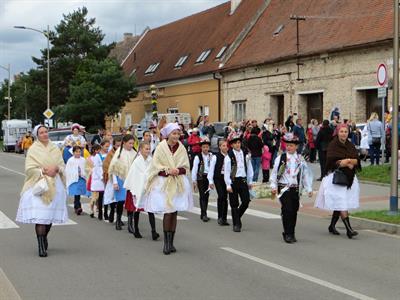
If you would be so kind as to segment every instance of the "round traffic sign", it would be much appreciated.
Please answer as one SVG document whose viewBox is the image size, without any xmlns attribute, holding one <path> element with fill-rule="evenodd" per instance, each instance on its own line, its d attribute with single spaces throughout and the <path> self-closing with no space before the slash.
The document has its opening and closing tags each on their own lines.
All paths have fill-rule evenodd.
<svg viewBox="0 0 400 300">
<path fill-rule="evenodd" d="M 381 64 L 378 66 L 377 75 L 377 79 L 378 83 L 380 86 L 384 86 L 386 84 L 387 78 L 387 69 L 385 64 Z"/>
</svg>

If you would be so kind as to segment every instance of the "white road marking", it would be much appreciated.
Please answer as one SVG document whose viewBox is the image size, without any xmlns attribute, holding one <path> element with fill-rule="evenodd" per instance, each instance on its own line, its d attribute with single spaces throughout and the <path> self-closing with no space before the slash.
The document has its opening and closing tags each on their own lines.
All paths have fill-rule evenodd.
<svg viewBox="0 0 400 300">
<path fill-rule="evenodd" d="M 261 211 L 252 209 L 247 209 L 245 213 L 245 215 L 249 215 L 261 218 L 268 219 L 281 219 L 281 216 L 279 215 Z M 210 202 L 209 205 L 215 207 L 217 207 L 217 203 L 215 202 Z M 228 209 L 230 210 L 230 206 Z"/>
<path fill-rule="evenodd" d="M 342 287 L 320 279 L 300 272 L 294 270 L 262 259 L 248 254 L 228 247 L 221 247 L 220 249 L 242 257 L 266 266 L 297 277 L 305 280 L 319 285 L 336 291 L 349 296 L 362 300 L 376 300 L 370 297 L 348 289 Z"/>
<path fill-rule="evenodd" d="M 0 267 L 0 299 L 17 300 L 21 300 L 21 298 L 17 291 L 2 269 Z"/>
<path fill-rule="evenodd" d="M 218 219 L 218 215 L 217 212 L 209 210 L 207 210 L 207 215 L 209 218 L 217 220 Z M 201 209 L 197 207 L 193 207 L 193 209 L 188 212 L 198 215 L 201 215 Z M 226 217 L 230 220 L 231 218 L 231 216 Z"/>
<path fill-rule="evenodd" d="M 60 224 L 52 224 L 55 226 L 61 226 L 72 225 L 76 225 L 78 224 L 74 221 L 70 219 L 68 219 L 66 223 Z"/>
<path fill-rule="evenodd" d="M 12 169 L 10 169 L 4 166 L 0 165 L 0 168 L 16 174 L 20 175 L 25 177 L 25 174 L 21 172 L 16 171 Z"/>
<path fill-rule="evenodd" d="M 6 229 L 19 228 L 19 226 L 10 219 L 1 211 L 0 212 L 0 229 Z"/>
</svg>

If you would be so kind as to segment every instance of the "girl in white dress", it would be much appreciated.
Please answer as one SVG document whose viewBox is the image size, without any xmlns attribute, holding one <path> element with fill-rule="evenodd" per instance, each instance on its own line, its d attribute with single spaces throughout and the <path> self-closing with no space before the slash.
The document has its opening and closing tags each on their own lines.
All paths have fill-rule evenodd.
<svg viewBox="0 0 400 300">
<path fill-rule="evenodd" d="M 327 161 L 326 168 L 328 175 L 323 178 L 316 200 L 315 206 L 322 209 L 333 211 L 331 223 L 328 229 L 331 234 L 336 235 L 340 234 L 335 227 L 340 216 L 346 228 L 348 238 L 350 239 L 359 233 L 353 230 L 350 224 L 348 211 L 359 207 L 360 187 L 356 175 L 356 170 L 361 170 L 360 160 L 355 146 L 348 140 L 349 130 L 346 124 L 342 124 L 337 127 L 338 134 L 330 143 L 327 150 Z M 339 175 L 334 172 L 338 170 L 343 176 L 344 180 L 339 180 Z"/>
<path fill-rule="evenodd" d="M 65 187 L 64 172 L 65 166 L 59 148 L 49 140 L 48 133 L 48 129 L 43 125 L 37 125 L 33 131 L 34 135 L 37 139 L 29 149 L 25 163 L 25 172 L 26 176 L 17 213 L 16 221 L 29 224 L 35 224 L 35 228 L 38 242 L 39 257 L 46 257 L 48 245 L 47 236 L 53 223 L 60 224 L 65 223 L 68 219 L 67 204 L 66 206 L 67 196 Z"/>
<path fill-rule="evenodd" d="M 164 139 L 156 148 L 149 170 L 143 201 L 138 207 L 143 208 L 148 212 L 164 214 L 163 224 L 164 234 L 164 242 L 163 253 L 167 255 L 172 252 L 176 252 L 173 242 L 177 223 L 177 211 L 187 211 L 193 209 L 193 199 L 189 177 L 190 173 L 189 166 L 189 160 L 187 152 L 184 146 L 179 142 L 180 132 L 180 128 L 178 124 L 174 123 L 170 123 L 161 129 L 161 133 Z"/>
</svg>

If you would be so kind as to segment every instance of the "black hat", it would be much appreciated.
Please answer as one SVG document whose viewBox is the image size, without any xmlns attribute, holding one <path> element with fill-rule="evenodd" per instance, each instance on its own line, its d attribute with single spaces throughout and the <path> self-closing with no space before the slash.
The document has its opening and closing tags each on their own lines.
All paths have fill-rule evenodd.
<svg viewBox="0 0 400 300">
<path fill-rule="evenodd" d="M 283 141 L 286 143 L 295 144 L 297 144 L 295 145 L 300 144 L 300 142 L 297 136 L 296 136 L 292 133 L 286 133 L 283 138 Z"/>
<path fill-rule="evenodd" d="M 207 145 L 211 146 L 211 143 L 209 139 L 205 138 L 198 144 L 201 146 L 205 144 L 209 144 Z"/>
<path fill-rule="evenodd" d="M 236 134 L 232 136 L 229 140 L 229 144 L 231 144 L 237 141 L 242 141 L 242 139 L 240 135 Z"/>
</svg>

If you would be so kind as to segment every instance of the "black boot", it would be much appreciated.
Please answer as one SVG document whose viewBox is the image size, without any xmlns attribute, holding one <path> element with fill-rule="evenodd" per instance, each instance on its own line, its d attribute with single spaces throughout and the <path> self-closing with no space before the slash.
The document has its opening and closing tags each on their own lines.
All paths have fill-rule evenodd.
<svg viewBox="0 0 400 300">
<path fill-rule="evenodd" d="M 50 225 L 46 225 L 46 231 L 44 245 L 45 245 L 45 249 L 47 252 L 48 246 L 48 237 L 47 239 L 48 233 L 49 233 L 52 226 L 52 224 L 48 224 Z"/>
<path fill-rule="evenodd" d="M 139 231 L 139 226 L 138 228 L 139 220 L 140 212 L 135 212 L 134 215 L 134 233 L 133 233 L 136 239 L 137 238 L 142 238 L 142 236 Z"/>
<path fill-rule="evenodd" d="M 332 215 L 332 217 L 330 225 L 328 228 L 329 232 L 334 235 L 340 235 L 340 231 L 339 233 L 336 229 L 335 226 L 339 218 L 340 212 L 338 211 L 334 211 Z"/>
<path fill-rule="evenodd" d="M 103 220 L 103 215 L 102 206 L 98 206 L 98 220 Z"/>
<path fill-rule="evenodd" d="M 282 234 L 283 238 L 286 243 L 290 243 L 290 244 L 295 242 L 292 235 L 288 234 L 287 234 L 283 232 Z"/>
<path fill-rule="evenodd" d="M 38 249 L 39 257 L 47 257 L 47 253 L 45 247 L 45 235 L 39 235 L 37 236 L 38 244 Z"/>
<path fill-rule="evenodd" d="M 104 205 L 104 220 L 108 220 L 109 219 L 108 212 L 108 205 Z"/>
<path fill-rule="evenodd" d="M 169 255 L 171 252 L 170 242 L 169 240 L 170 236 L 170 232 L 164 231 L 164 243 L 163 252 L 165 255 Z"/>
<path fill-rule="evenodd" d="M 113 223 L 114 222 L 115 212 L 115 203 L 111 203 L 113 204 L 110 204 L 110 214 L 108 215 L 108 219 L 109 223 Z"/>
<path fill-rule="evenodd" d="M 152 240 L 156 241 L 161 236 L 154 230 L 151 231 L 152 236 Z"/>
<path fill-rule="evenodd" d="M 231 212 L 232 212 L 233 230 L 235 232 L 240 232 L 241 230 L 241 224 L 239 215 L 239 211 L 238 208 L 232 208 Z"/>
<path fill-rule="evenodd" d="M 116 222 L 116 230 L 122 230 L 121 217 L 122 217 L 121 215 L 117 215 Z"/>
<path fill-rule="evenodd" d="M 343 219 L 342 220 L 346 228 L 347 233 L 346 233 L 349 239 L 352 239 L 353 236 L 357 236 L 358 234 L 358 232 L 353 230 L 350 224 L 349 217 L 347 217 Z"/>
<path fill-rule="evenodd" d="M 133 234 L 134 233 L 133 224 L 133 212 L 128 212 L 128 232 Z"/>
<path fill-rule="evenodd" d="M 171 253 L 175 253 L 176 251 L 176 249 L 173 244 L 174 241 L 175 231 L 172 231 L 171 234 L 170 245 Z"/>
</svg>

